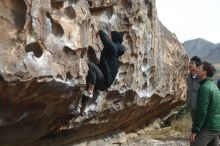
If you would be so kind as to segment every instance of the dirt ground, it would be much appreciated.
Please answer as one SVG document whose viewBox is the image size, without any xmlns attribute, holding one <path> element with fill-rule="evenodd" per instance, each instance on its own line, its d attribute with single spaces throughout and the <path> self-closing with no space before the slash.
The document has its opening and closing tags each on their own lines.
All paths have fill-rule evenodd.
<svg viewBox="0 0 220 146">
<path fill-rule="evenodd" d="M 153 124 L 143 128 L 127 134 L 127 139 L 126 143 L 122 144 L 121 146 L 169 146 L 188 146 L 189 144 L 189 138 L 191 126 L 191 119 L 189 114 L 187 114 L 182 117 L 182 118 L 171 122 L 171 125 L 167 127 L 160 127 L 160 121 L 156 120 Z"/>
</svg>

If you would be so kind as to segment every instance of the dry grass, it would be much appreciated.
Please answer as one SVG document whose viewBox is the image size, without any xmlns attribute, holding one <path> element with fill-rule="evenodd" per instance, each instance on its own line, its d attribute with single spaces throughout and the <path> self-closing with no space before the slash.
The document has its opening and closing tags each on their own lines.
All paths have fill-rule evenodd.
<svg viewBox="0 0 220 146">
<path fill-rule="evenodd" d="M 217 81 L 218 78 L 220 78 L 220 63 L 213 63 L 214 67 L 215 65 L 216 71 L 216 72 L 213 78 L 215 82 L 216 81 Z"/>
<path fill-rule="evenodd" d="M 192 122 L 191 124 L 191 118 L 189 113 L 187 113 L 187 114 L 183 116 L 183 118 L 177 120 L 172 122 L 171 125 L 171 127 L 177 130 L 182 132 L 186 132 L 189 131 L 189 130 L 191 127 Z"/>
<path fill-rule="evenodd" d="M 213 65 L 217 68 L 215 69 L 220 70 L 220 63 L 213 63 Z"/>
<path fill-rule="evenodd" d="M 187 137 L 187 139 L 191 130 L 192 123 L 191 118 L 189 113 L 187 113 L 187 114 L 183 116 L 183 118 L 176 120 L 178 121 L 174 121 L 171 123 L 171 127 L 176 131 L 178 131 L 183 134 L 183 137 Z"/>
<path fill-rule="evenodd" d="M 132 145 L 136 146 L 143 145 L 149 145 L 147 142 L 152 139 L 166 142 L 173 141 L 173 142 L 177 142 L 176 145 L 179 141 L 186 143 L 183 145 L 187 145 L 188 146 L 188 142 L 190 134 L 191 125 L 191 118 L 189 112 L 187 112 L 183 114 L 183 115 L 180 119 L 172 121 L 169 127 L 160 128 L 160 126 L 161 120 L 159 119 L 150 125 L 147 126 L 140 129 L 138 129 L 133 132 L 127 134 L 127 142 L 123 145 Z M 167 146 L 171 144 L 169 144 L 164 144 L 164 146 Z"/>
<path fill-rule="evenodd" d="M 150 137 L 153 139 L 164 140 L 188 140 L 190 134 L 191 124 L 192 126 L 190 114 L 186 113 L 188 114 L 184 115 L 181 119 L 176 120 L 172 122 L 170 127 L 166 127 L 161 129 L 155 130 L 156 129 L 148 130 L 147 134 L 148 133 L 150 133 Z"/>
</svg>

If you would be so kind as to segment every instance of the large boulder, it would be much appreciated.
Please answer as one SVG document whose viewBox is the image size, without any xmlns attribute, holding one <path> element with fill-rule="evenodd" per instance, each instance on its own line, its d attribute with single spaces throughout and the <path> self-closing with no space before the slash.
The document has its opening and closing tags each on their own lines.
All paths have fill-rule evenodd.
<svg viewBox="0 0 220 146">
<path fill-rule="evenodd" d="M 166 115 L 170 110 L 183 103 L 185 99 L 186 87 L 185 77 L 187 73 L 187 66 L 188 58 L 183 47 L 179 42 L 175 35 L 165 28 L 158 19 L 155 4 L 155 0 L 75 0 L 0 0 L 0 7 L 0 95 L 0 140 L 1 146 L 27 145 L 65 145 L 83 139 L 90 137 L 95 136 L 119 129 L 128 132 L 139 126 L 150 122 L 159 117 Z M 85 85 L 85 78 L 88 70 L 87 61 L 91 61 L 98 62 L 102 45 L 101 41 L 95 37 L 95 34 L 100 28 L 107 32 L 113 30 L 126 32 L 123 44 L 127 48 L 125 53 L 120 59 L 120 68 L 117 76 L 113 84 L 107 91 L 101 92 L 96 92 L 92 103 L 84 115 L 75 115 L 75 108 Z"/>
</svg>

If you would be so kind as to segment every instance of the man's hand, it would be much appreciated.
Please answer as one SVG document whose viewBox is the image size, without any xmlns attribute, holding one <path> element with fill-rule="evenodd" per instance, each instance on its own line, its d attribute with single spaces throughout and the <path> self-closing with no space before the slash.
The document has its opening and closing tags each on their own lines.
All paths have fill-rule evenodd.
<svg viewBox="0 0 220 146">
<path fill-rule="evenodd" d="M 197 134 L 195 133 L 191 133 L 190 138 L 190 143 L 191 143 L 195 142 L 195 138 Z"/>
</svg>

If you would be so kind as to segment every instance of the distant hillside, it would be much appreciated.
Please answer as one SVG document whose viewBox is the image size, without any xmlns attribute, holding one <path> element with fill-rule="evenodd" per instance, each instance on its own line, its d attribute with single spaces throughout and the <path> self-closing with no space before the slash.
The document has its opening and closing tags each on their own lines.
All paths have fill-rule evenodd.
<svg viewBox="0 0 220 146">
<path fill-rule="evenodd" d="M 188 55 L 191 57 L 192 56 L 199 56 L 202 60 L 206 60 L 210 62 L 220 62 L 220 43 L 216 44 L 215 44 L 204 39 L 198 38 L 199 39 L 189 40 L 184 42 L 184 46 Z"/>
<path fill-rule="evenodd" d="M 212 62 L 220 62 L 220 47 L 216 47 L 212 52 L 211 50 L 207 56 L 205 56 L 204 60 L 206 60 Z"/>
</svg>

